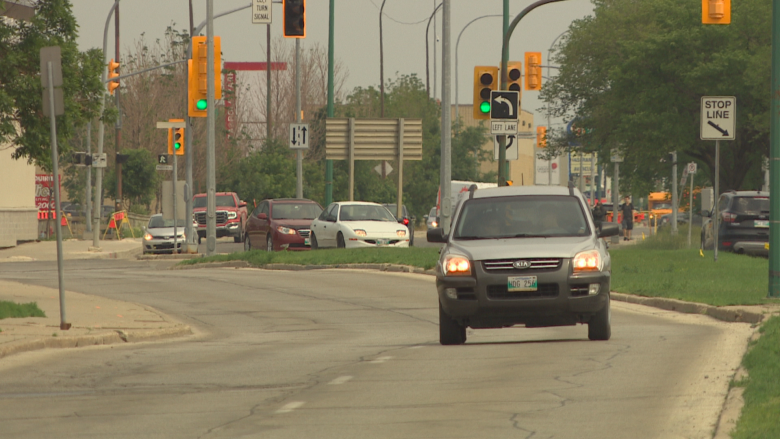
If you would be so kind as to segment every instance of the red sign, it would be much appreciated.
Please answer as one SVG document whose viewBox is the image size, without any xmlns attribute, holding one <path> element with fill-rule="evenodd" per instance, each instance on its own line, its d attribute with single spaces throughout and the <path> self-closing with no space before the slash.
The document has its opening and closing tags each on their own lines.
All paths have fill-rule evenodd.
<svg viewBox="0 0 780 439">
<path fill-rule="evenodd" d="M 53 190 L 53 174 L 36 174 L 35 179 L 36 184 L 35 197 L 35 202 L 39 211 L 44 211 L 55 210 L 55 202 Z M 61 175 L 59 181 L 61 191 Z"/>
</svg>

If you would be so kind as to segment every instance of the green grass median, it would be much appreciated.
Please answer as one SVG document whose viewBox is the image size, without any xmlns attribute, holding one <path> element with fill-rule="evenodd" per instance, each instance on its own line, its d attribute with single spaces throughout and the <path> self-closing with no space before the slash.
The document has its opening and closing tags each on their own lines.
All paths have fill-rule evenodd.
<svg viewBox="0 0 780 439">
<path fill-rule="evenodd" d="M 669 298 L 718 306 L 737 305 L 756 305 L 770 303 L 780 304 L 779 299 L 768 299 L 768 260 L 764 258 L 741 255 L 721 251 L 718 255 L 718 262 L 713 261 L 713 251 L 704 251 L 702 256 L 699 250 L 700 241 L 699 236 L 700 228 L 695 227 L 692 231 L 692 249 L 687 247 L 687 226 L 681 226 L 677 236 L 670 235 L 668 227 L 634 245 L 625 245 L 611 250 L 613 276 L 611 289 L 617 292 L 644 296 Z"/>
<path fill-rule="evenodd" d="M 11 318 L 42 317 L 46 317 L 44 312 L 37 306 L 37 303 L 33 302 L 23 304 L 19 304 L 8 301 L 0 301 L 0 319 Z"/>
<path fill-rule="evenodd" d="M 313 251 L 286 251 L 269 253 L 261 250 L 253 250 L 249 252 L 240 252 L 182 261 L 181 265 L 215 262 L 238 261 L 245 261 L 256 267 L 262 267 L 268 264 L 328 265 L 357 264 L 375 264 L 380 263 L 406 265 L 428 269 L 435 267 L 439 252 L 439 248 L 426 248 L 412 247 L 410 248 L 378 248 L 356 249 L 321 249 Z"/>
</svg>

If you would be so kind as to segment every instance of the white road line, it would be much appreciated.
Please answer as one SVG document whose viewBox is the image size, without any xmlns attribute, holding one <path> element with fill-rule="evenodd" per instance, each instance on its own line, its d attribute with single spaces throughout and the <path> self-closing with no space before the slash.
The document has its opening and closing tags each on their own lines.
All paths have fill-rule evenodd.
<svg viewBox="0 0 780 439">
<path fill-rule="evenodd" d="M 277 414 L 288 413 L 293 411 L 293 410 L 302 406 L 306 403 L 302 401 L 295 401 L 287 404 L 283 406 L 283 407 L 276 411 Z"/>
<path fill-rule="evenodd" d="M 369 363 L 376 364 L 383 363 L 393 358 L 392 356 L 387 356 L 383 357 L 379 357 L 369 362 Z"/>
<path fill-rule="evenodd" d="M 417 345 L 409 347 L 409 349 L 420 349 L 424 347 L 423 345 Z"/>
<path fill-rule="evenodd" d="M 327 384 L 334 385 L 340 385 L 345 383 L 353 378 L 353 376 L 342 376 L 334 379 L 330 382 Z"/>
</svg>

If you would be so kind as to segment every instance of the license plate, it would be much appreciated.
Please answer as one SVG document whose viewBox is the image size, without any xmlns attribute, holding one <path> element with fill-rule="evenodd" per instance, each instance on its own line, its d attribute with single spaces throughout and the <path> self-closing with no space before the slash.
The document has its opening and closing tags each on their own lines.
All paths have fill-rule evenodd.
<svg viewBox="0 0 780 439">
<path fill-rule="evenodd" d="M 509 292 L 527 291 L 537 291 L 537 276 L 518 276 L 516 277 L 508 277 L 507 283 L 507 287 Z"/>
<path fill-rule="evenodd" d="M 387 239 L 377 239 L 376 241 L 376 245 L 387 245 L 389 244 L 389 240 Z"/>
<path fill-rule="evenodd" d="M 754 220 L 754 227 L 759 228 L 768 228 L 769 226 L 769 220 Z"/>
<path fill-rule="evenodd" d="M 311 245 L 310 244 L 310 240 L 309 238 L 305 238 L 304 240 L 304 244 L 307 246 Z"/>
</svg>

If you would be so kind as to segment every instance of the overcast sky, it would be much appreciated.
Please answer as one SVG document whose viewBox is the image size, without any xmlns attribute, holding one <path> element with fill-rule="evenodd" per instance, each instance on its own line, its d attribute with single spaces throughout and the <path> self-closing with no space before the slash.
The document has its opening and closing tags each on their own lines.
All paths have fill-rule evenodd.
<svg viewBox="0 0 780 439">
<path fill-rule="evenodd" d="M 502 14 L 504 0 L 451 0 L 452 82 L 452 102 L 455 102 L 455 49 L 459 33 L 463 31 L 458 51 L 459 103 L 471 104 L 474 65 L 500 65 L 502 21 L 500 17 L 481 18 L 464 29 L 469 22 L 481 16 Z M 347 88 L 378 86 L 380 77 L 379 56 L 379 9 L 383 0 L 335 0 L 335 54 L 348 68 Z M 440 0 L 386 0 L 383 19 L 385 79 L 393 79 L 397 74 L 416 74 L 425 82 L 425 32 L 428 19 Z M 568 0 L 540 7 L 528 14 L 519 24 L 512 36 L 509 60 L 523 60 L 524 51 L 542 51 L 542 64 L 547 66 L 547 53 L 554 40 L 565 31 L 573 21 L 592 14 L 593 6 L 590 0 Z M 185 30 L 189 21 L 188 8 L 189 0 L 133 0 L 120 2 L 120 39 L 123 52 L 144 33 L 148 42 L 163 37 L 166 27 L 173 23 L 176 29 Z M 223 61 L 265 61 L 266 26 L 252 24 L 250 8 L 214 20 L 214 34 L 221 36 Z M 104 28 L 113 0 L 72 0 L 74 14 L 79 24 L 79 45 L 82 50 L 102 46 Z M 329 0 L 308 0 L 306 5 L 307 35 L 302 47 L 316 42 L 327 48 Z M 537 110 L 542 106 L 536 91 L 523 91 L 522 108 L 535 114 L 535 124 L 544 125 L 544 115 Z M 251 0 L 213 0 L 215 14 L 250 4 Z M 273 7 L 272 37 L 282 36 L 282 6 L 275 3 Z M 206 19 L 206 0 L 193 0 L 194 26 Z M 510 20 L 535 0 L 510 0 Z M 431 23 L 429 44 L 431 83 L 433 89 L 433 23 Z M 114 31 L 112 18 L 108 33 L 109 59 L 114 55 Z M 440 8 L 436 15 L 436 31 L 440 38 L 442 31 Z M 441 41 L 437 47 L 437 74 L 441 75 Z M 436 98 L 441 96 L 441 78 L 436 78 Z"/>
</svg>

